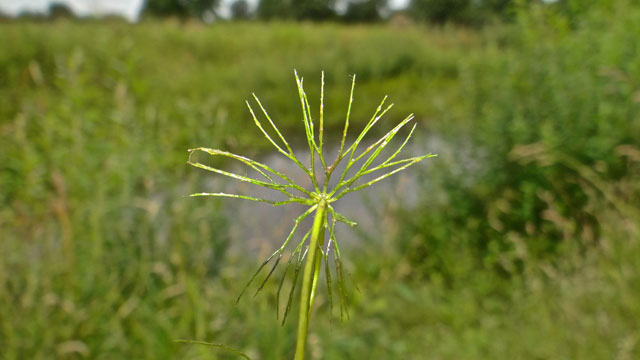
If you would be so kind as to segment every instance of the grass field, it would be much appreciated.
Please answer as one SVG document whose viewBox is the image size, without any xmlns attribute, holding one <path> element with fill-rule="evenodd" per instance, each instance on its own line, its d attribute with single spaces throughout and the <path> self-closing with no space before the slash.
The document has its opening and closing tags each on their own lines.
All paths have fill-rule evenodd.
<svg viewBox="0 0 640 360">
<path fill-rule="evenodd" d="M 360 128 L 385 93 L 396 103 L 391 119 L 414 112 L 422 129 L 417 141 L 427 141 L 426 133 L 437 133 L 450 145 L 472 153 L 438 157 L 438 163 L 421 174 L 417 209 L 398 206 L 381 243 L 344 255 L 358 289 L 351 287 L 351 321 L 329 316 L 327 296 L 319 295 L 309 337 L 310 359 L 633 359 L 640 356 L 640 215 L 640 119 L 638 115 L 640 9 L 629 1 L 615 6 L 595 6 L 572 23 L 562 16 L 533 11 L 513 25 L 475 30 L 404 25 L 353 26 L 281 23 L 229 23 L 212 26 L 155 21 L 132 25 L 115 22 L 0 23 L 0 257 L 0 359 L 224 359 L 237 357 L 213 348 L 173 342 L 176 338 L 211 341 L 239 349 L 256 359 L 280 359 L 293 357 L 295 320 L 281 327 L 275 316 L 275 282 L 268 285 L 259 297 L 246 296 L 237 306 L 234 299 L 262 259 L 250 254 L 228 252 L 231 245 L 245 240 L 229 236 L 229 220 L 221 214 L 226 201 L 192 199 L 185 196 L 204 188 L 209 177 L 186 165 L 187 149 L 205 145 L 259 157 L 268 151 L 242 102 L 256 92 L 289 136 L 301 132 L 293 69 L 305 76 L 311 100 L 318 99 L 320 71 L 326 71 L 328 132 L 338 134 L 344 119 L 351 74 L 358 75 L 352 126 Z"/>
</svg>

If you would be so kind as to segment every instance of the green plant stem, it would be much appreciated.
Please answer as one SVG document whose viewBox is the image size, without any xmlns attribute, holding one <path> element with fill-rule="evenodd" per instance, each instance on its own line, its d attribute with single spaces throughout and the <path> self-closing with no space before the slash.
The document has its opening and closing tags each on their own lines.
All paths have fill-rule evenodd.
<svg viewBox="0 0 640 360">
<path fill-rule="evenodd" d="M 303 276 L 303 281 L 301 293 L 299 316 L 295 360 L 304 360 L 305 354 L 306 340 L 310 315 L 314 277 L 317 281 L 316 271 L 320 268 L 316 266 L 318 252 L 319 242 L 324 233 L 324 225 L 326 214 L 327 203 L 324 199 L 320 201 L 316 210 L 309 246 L 309 251 L 306 260 Z"/>
<path fill-rule="evenodd" d="M 313 282 L 312 281 L 311 293 L 309 303 L 309 313 L 313 307 L 314 300 L 316 295 L 316 291 L 321 267 L 322 263 L 322 252 L 316 251 L 314 263 Z M 320 232 L 318 239 L 318 246 L 316 247 L 322 248 L 323 244 L 324 237 L 325 231 L 325 226 L 322 226 Z"/>
</svg>

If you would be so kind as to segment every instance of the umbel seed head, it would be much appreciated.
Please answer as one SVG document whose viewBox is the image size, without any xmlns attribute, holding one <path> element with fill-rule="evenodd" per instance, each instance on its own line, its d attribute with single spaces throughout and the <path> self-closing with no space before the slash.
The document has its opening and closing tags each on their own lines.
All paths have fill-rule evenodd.
<svg viewBox="0 0 640 360">
<path fill-rule="evenodd" d="M 331 274 L 329 260 L 332 253 L 340 303 L 341 314 L 346 313 L 347 303 L 342 259 L 334 230 L 337 222 L 342 222 L 350 226 L 356 226 L 354 222 L 337 212 L 331 204 L 348 194 L 368 187 L 428 158 L 437 156 L 432 154 L 396 159 L 412 136 L 416 126 L 415 122 L 405 138 L 396 149 L 379 164 L 373 164 L 402 128 L 414 119 L 413 113 L 406 117 L 379 139 L 361 151 L 359 146 L 372 127 L 392 108 L 393 104 L 385 106 L 387 95 L 383 98 L 372 116 L 350 146 L 346 146 L 356 75 L 353 76 L 345 121 L 338 153 L 333 162 L 328 162 L 323 152 L 324 136 L 324 71 L 321 76 L 321 91 L 317 130 L 301 77 L 294 71 L 302 113 L 302 120 L 311 161 L 307 166 L 296 156 L 289 143 L 277 127 L 257 96 L 253 93 L 253 98 L 275 136 L 271 136 L 256 115 L 250 101 L 246 103 L 255 125 L 276 150 L 291 161 L 305 173 L 311 181 L 313 189 L 309 190 L 293 181 L 289 176 L 255 160 L 221 150 L 201 147 L 189 150 L 188 164 L 218 174 L 273 190 L 285 196 L 285 200 L 275 201 L 248 195 L 224 193 L 195 193 L 190 196 L 229 197 L 267 203 L 277 206 L 293 203 L 308 205 L 307 209 L 295 219 L 292 229 L 282 245 L 262 263 L 244 288 L 238 300 L 261 271 L 273 260 L 270 270 L 258 288 L 256 294 L 262 289 L 278 265 L 289 243 L 294 237 L 300 223 L 312 213 L 320 216 L 319 220 L 322 236 L 318 245 L 324 263 L 330 307 L 333 308 Z M 283 324 L 289 312 L 300 269 L 309 249 L 308 239 L 313 237 L 311 228 L 301 238 L 289 258 L 277 291 L 277 303 L 288 270 L 294 270 L 294 276 L 283 318 Z M 230 172 L 198 162 L 194 156 L 199 153 L 230 158 L 240 162 L 257 172 L 260 179 Z M 336 185 L 330 188 L 329 181 L 340 163 L 346 162 L 345 168 L 339 175 Z M 317 282 L 317 269 L 311 297 L 312 304 Z M 376 176 L 372 180 L 357 182 L 367 175 Z M 324 232 L 328 233 L 328 242 L 324 242 Z M 316 156 L 321 166 L 316 166 Z M 318 174 L 323 175 L 320 182 Z"/>
</svg>

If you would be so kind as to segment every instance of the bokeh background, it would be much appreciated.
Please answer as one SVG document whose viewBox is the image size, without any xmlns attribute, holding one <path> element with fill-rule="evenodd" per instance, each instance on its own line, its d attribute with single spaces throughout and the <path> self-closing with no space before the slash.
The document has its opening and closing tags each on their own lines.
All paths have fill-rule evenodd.
<svg viewBox="0 0 640 360">
<path fill-rule="evenodd" d="M 255 269 L 283 238 L 297 211 L 233 199 L 189 198 L 189 193 L 233 186 L 186 164 L 188 148 L 207 146 L 245 154 L 278 166 L 280 161 L 252 123 L 244 102 L 255 91 L 288 137 L 301 144 L 303 131 L 292 69 L 304 76 L 313 106 L 318 106 L 320 71 L 326 71 L 326 133 L 337 138 L 342 128 L 352 73 L 358 75 L 351 128 L 361 129 L 385 93 L 396 105 L 375 131 L 379 135 L 409 113 L 415 113 L 419 130 L 408 153 L 432 152 L 440 154 L 388 183 L 335 205 L 361 225 L 337 230 L 349 274 L 350 321 L 341 321 L 335 308 L 331 315 L 326 292 L 318 296 L 309 334 L 310 359 L 639 359 L 640 355 L 640 7 L 634 0 L 562 0 L 556 1 L 468 0 L 356 1 L 304 0 L 218 1 L 214 0 L 80 1 L 63 2 L 0 0 L 0 173 L 0 359 L 234 359 L 238 357 L 215 348 L 173 342 L 176 338 L 209 341 L 234 347 L 257 359 L 287 359 L 293 356 L 295 316 L 281 326 L 276 317 L 275 279 L 254 299 L 251 292 L 236 305 L 234 301 Z"/>
</svg>

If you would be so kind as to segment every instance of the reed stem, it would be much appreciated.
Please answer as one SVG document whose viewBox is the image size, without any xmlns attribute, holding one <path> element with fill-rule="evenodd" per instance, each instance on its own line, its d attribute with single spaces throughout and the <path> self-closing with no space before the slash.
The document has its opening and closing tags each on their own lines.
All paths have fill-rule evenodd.
<svg viewBox="0 0 640 360">
<path fill-rule="evenodd" d="M 311 309 L 312 295 L 314 282 L 314 278 L 317 279 L 317 274 L 319 267 L 315 266 L 318 261 L 318 251 L 320 239 L 324 236 L 324 226 L 325 221 L 327 204 L 326 200 L 322 199 L 318 205 L 315 216 L 303 275 L 299 315 L 295 360 L 304 360 L 307 334 L 308 330 L 308 325 L 311 314 Z"/>
</svg>

